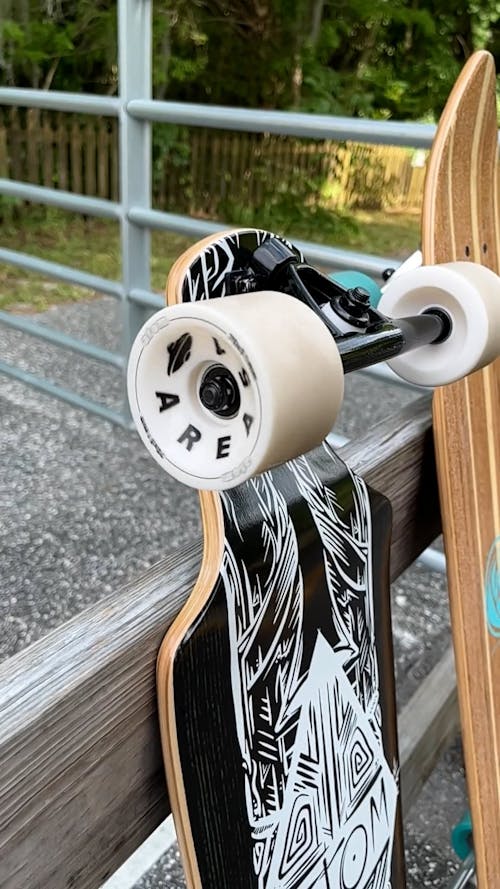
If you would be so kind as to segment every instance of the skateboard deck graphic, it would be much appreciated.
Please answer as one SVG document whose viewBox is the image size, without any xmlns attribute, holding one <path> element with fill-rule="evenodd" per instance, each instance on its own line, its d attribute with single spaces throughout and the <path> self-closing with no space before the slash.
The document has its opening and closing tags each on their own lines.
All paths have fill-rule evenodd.
<svg viewBox="0 0 500 889">
<path fill-rule="evenodd" d="M 500 888 L 500 460 L 500 358 L 491 364 L 459 381 L 435 390 L 433 402 L 434 430 L 441 504 L 466 771 L 472 818 L 479 889 Z M 497 199 L 497 130 L 494 63 L 489 53 L 479 52 L 470 59 L 454 87 L 440 122 L 429 161 L 423 208 L 423 260 L 426 265 L 468 259 L 499 272 L 499 223 Z"/>
<path fill-rule="evenodd" d="M 386 889 L 405 885 L 400 813 L 388 570 L 390 538 L 390 505 L 354 475 L 325 442 L 321 447 L 220 494 L 200 492 L 205 546 L 199 578 L 191 597 L 164 640 L 158 662 L 158 692 L 162 737 L 170 796 L 189 889 Z M 171 272 L 167 289 L 168 304 L 224 295 L 224 275 L 266 235 L 252 230 L 207 239 L 179 259 Z"/>
</svg>

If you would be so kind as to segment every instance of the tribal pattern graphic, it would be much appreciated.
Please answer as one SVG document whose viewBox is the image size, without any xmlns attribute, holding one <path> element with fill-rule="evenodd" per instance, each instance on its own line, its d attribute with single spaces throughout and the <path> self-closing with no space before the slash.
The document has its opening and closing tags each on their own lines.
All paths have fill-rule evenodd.
<svg viewBox="0 0 500 889">
<path fill-rule="evenodd" d="M 215 241 L 200 252 L 186 274 L 183 286 L 183 302 L 196 301 L 201 299 L 222 297 L 226 295 L 225 275 L 237 268 L 241 268 L 241 259 L 252 252 L 272 235 L 267 231 L 251 229 L 253 230 L 239 230 Z M 295 252 L 300 261 L 304 260 L 302 253 L 285 239 L 281 237 L 279 239 Z"/>
<path fill-rule="evenodd" d="M 397 765 L 386 762 L 382 739 L 378 667 L 375 639 L 370 499 L 364 481 L 348 475 L 344 484 L 331 489 L 318 477 L 313 456 L 301 457 L 244 484 L 244 517 L 251 513 L 252 540 L 245 540 L 245 527 L 238 518 L 238 495 L 221 494 L 227 534 L 221 575 L 227 604 L 231 661 L 231 684 L 238 744 L 241 757 L 256 888 L 261 889 L 389 889 L 398 797 Z M 182 296 L 184 301 L 226 296 L 226 274 L 245 267 L 245 258 L 270 235 L 265 231 L 247 230 L 226 235 L 205 247 L 197 256 L 184 277 Z M 334 471 L 338 458 L 325 442 L 326 464 Z M 306 544 L 301 513 L 307 512 Z M 255 552 L 255 572 L 247 557 Z"/>
<path fill-rule="evenodd" d="M 308 593 L 292 515 L 271 471 L 248 482 L 246 494 L 261 517 L 261 541 L 267 570 L 252 577 L 247 564 L 226 544 L 222 576 L 228 605 L 231 656 L 231 678 L 238 736 L 245 776 L 246 804 L 252 839 L 256 886 L 268 889 L 389 889 L 398 791 L 397 775 L 385 760 L 381 734 L 378 674 L 374 635 L 371 551 L 371 519 L 368 493 L 363 481 L 352 475 L 353 490 L 348 505 L 340 504 L 333 490 L 326 489 L 305 456 L 280 469 L 290 473 L 298 494 L 309 508 L 324 552 L 323 576 L 315 578 L 316 591 L 324 587 L 326 621 L 319 623 L 306 607 Z M 223 495 L 227 523 L 232 535 L 244 536 L 231 497 Z"/>
</svg>

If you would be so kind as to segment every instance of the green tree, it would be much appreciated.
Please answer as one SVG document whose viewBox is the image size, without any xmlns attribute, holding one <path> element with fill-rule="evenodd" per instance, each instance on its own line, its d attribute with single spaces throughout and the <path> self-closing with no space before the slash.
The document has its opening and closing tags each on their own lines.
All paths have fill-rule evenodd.
<svg viewBox="0 0 500 889">
<path fill-rule="evenodd" d="M 376 115 L 384 117 L 409 118 L 435 117 L 439 115 L 453 82 L 467 58 L 475 49 L 488 48 L 498 57 L 498 34 L 494 26 L 499 17 L 500 7 L 498 0 L 478 0 L 457 5 L 448 0 L 384 0 L 374 7 L 371 0 L 354 0 L 348 2 L 323 3 L 322 19 L 315 51 L 309 54 L 305 66 L 303 101 L 308 107 L 356 115 Z"/>
<path fill-rule="evenodd" d="M 157 0 L 154 4 L 154 42 L 153 65 L 155 95 L 159 98 L 264 108 L 296 108 L 341 114 L 418 119 L 436 117 L 462 64 L 474 49 L 488 47 L 500 62 L 500 39 L 496 25 L 500 15 L 500 0 L 450 0 L 382 0 L 374 6 L 373 0 Z M 80 91 L 112 93 L 117 89 L 117 39 L 116 0 L 0 0 L 0 84 Z"/>
<path fill-rule="evenodd" d="M 112 0 L 20 0 L 0 0 L 0 84 L 45 89 L 67 89 L 76 91 L 113 92 L 116 88 L 116 3 Z"/>
</svg>

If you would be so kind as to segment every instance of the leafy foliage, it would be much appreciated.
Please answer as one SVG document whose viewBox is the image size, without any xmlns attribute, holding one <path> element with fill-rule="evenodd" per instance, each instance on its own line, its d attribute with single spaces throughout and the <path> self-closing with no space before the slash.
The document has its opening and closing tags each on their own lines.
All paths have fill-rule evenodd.
<svg viewBox="0 0 500 889">
<path fill-rule="evenodd" d="M 462 63 L 475 48 L 487 47 L 500 58 L 500 37 L 496 24 L 500 16 L 500 0 L 412 0 L 305 0 L 158 0 L 154 5 L 154 37 L 153 70 L 156 95 L 161 98 L 254 107 L 299 108 L 320 112 L 405 118 L 420 118 L 436 116 Z M 0 84 L 113 93 L 118 86 L 116 0 L 0 0 Z"/>
</svg>

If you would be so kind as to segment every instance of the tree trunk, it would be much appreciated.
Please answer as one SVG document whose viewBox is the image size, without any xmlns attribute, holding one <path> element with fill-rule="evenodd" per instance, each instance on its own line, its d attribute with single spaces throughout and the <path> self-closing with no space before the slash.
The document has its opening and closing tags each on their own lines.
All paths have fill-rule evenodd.
<svg viewBox="0 0 500 889">
<path fill-rule="evenodd" d="M 323 15 L 325 0 L 314 0 L 313 4 L 312 13 L 310 37 L 310 42 L 314 50 L 317 47 L 319 40 Z"/>
</svg>

